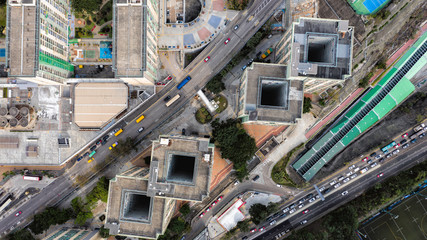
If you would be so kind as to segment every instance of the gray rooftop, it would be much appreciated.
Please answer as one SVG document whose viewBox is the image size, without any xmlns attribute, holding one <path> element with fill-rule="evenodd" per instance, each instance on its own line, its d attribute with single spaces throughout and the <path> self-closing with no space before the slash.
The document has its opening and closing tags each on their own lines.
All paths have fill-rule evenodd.
<svg viewBox="0 0 427 240">
<path fill-rule="evenodd" d="M 308 18 L 300 18 L 299 22 L 293 23 L 293 38 L 290 76 L 294 77 L 298 76 L 303 77 L 312 77 L 330 79 L 344 80 L 347 76 L 351 75 L 352 42 L 353 36 L 353 28 L 349 27 L 347 20 L 332 20 Z"/>
<path fill-rule="evenodd" d="M 152 147 L 152 157 L 150 167 L 150 174 L 148 194 L 150 196 L 164 197 L 192 201 L 201 201 L 209 194 L 209 190 L 211 174 L 211 161 L 213 161 L 213 149 L 208 147 L 209 139 L 203 138 L 160 136 L 161 141 L 154 141 Z M 208 154 L 209 160 L 205 161 Z"/>
<path fill-rule="evenodd" d="M 115 73 L 117 77 L 142 77 L 145 66 L 145 42 L 146 20 L 146 12 L 145 7 L 138 5 L 120 5 L 114 4 L 114 20 L 115 28 L 114 26 L 115 35 L 113 36 L 115 43 L 113 44 L 115 48 L 114 52 L 115 60 L 113 55 Z"/>
<path fill-rule="evenodd" d="M 34 76 L 37 61 L 36 56 L 37 49 L 36 44 L 37 25 L 36 12 L 36 6 L 8 6 L 10 16 L 8 29 L 9 35 L 8 33 L 9 67 L 10 69 L 9 76 Z"/>
<path fill-rule="evenodd" d="M 303 93 L 303 80 L 290 80 L 286 78 L 286 74 L 287 66 L 283 65 L 275 64 L 253 63 L 246 71 L 242 79 L 240 92 L 245 100 L 244 105 L 244 114 L 239 108 L 239 115 L 248 115 L 249 121 L 260 121 L 273 122 L 280 124 L 295 123 L 297 119 L 301 118 L 302 113 Z"/>
</svg>

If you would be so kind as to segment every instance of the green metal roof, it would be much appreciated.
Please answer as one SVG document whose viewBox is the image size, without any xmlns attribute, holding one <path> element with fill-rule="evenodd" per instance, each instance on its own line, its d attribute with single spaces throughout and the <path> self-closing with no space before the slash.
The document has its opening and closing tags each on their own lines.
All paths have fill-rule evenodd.
<svg viewBox="0 0 427 240">
<path fill-rule="evenodd" d="M 410 95 L 410 93 L 414 91 L 415 89 L 414 85 L 406 78 L 402 78 L 397 84 L 390 92 L 389 94 L 399 103 L 403 101 L 406 97 Z"/>
<path fill-rule="evenodd" d="M 345 116 L 350 120 L 365 106 L 365 103 L 361 101 L 358 102 L 358 103 L 347 112 Z"/>
<path fill-rule="evenodd" d="M 389 71 L 381 80 L 377 85 L 379 85 L 384 86 L 391 78 L 398 70 L 399 69 L 397 69 L 393 67 L 393 69 L 392 67 Z"/>
<path fill-rule="evenodd" d="M 417 62 L 405 75 L 406 78 L 409 79 L 410 79 L 424 67 L 427 63 L 427 59 L 425 58 L 427 54 L 424 54 L 424 57 L 421 57 Z"/>
<path fill-rule="evenodd" d="M 360 131 L 362 132 L 369 128 L 371 126 L 376 122 L 380 119 L 379 118 L 375 113 L 376 112 L 371 111 L 355 126 L 359 127 Z"/>
<path fill-rule="evenodd" d="M 382 89 L 383 88 L 379 85 L 377 85 L 367 93 L 361 100 L 365 102 L 366 103 L 367 103 L 373 99 Z"/>
<path fill-rule="evenodd" d="M 330 130 L 330 131 L 335 134 L 336 133 L 348 122 L 348 119 L 344 117 Z"/>
<path fill-rule="evenodd" d="M 292 165 L 296 170 L 300 169 L 302 165 L 304 165 L 309 158 L 313 155 L 314 155 L 315 151 L 312 149 L 311 149 L 305 153 L 299 160 Z"/>
<path fill-rule="evenodd" d="M 344 145 L 347 145 L 360 134 L 360 131 L 355 127 L 353 127 L 343 138 L 341 141 Z"/>
<path fill-rule="evenodd" d="M 395 101 L 390 95 L 386 95 L 383 100 L 378 103 L 377 106 L 375 106 L 373 110 L 377 113 L 380 118 L 384 117 L 388 112 L 396 106 L 396 102 Z"/>
</svg>

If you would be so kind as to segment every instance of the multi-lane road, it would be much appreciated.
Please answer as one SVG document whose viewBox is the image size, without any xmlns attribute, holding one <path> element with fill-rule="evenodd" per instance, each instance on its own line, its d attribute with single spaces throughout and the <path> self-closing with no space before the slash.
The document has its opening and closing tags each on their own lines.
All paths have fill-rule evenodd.
<svg viewBox="0 0 427 240">
<path fill-rule="evenodd" d="M 109 139 L 108 143 L 97 148 L 94 156 L 95 160 L 89 164 L 85 158 L 66 171 L 65 174 L 57 179 L 37 195 L 21 205 L 18 210 L 23 212 L 20 216 L 16 217 L 14 212 L 0 219 L 0 236 L 2 236 L 19 225 L 26 218 L 41 210 L 48 205 L 59 200 L 63 196 L 75 190 L 72 179 L 79 175 L 89 171 L 92 166 L 103 161 L 110 153 L 109 146 L 119 139 L 123 139 L 129 137 L 142 139 L 181 108 L 218 72 L 227 64 L 236 53 L 242 49 L 245 44 L 274 12 L 282 1 L 266 0 L 256 1 L 246 10 L 238 14 L 234 20 L 228 23 L 228 27 L 223 31 L 219 32 L 215 38 L 187 68 L 180 72 L 174 74 L 174 81 L 169 84 L 162 90 L 135 111 L 129 116 L 115 124 L 114 128 L 123 128 L 124 132 L 117 137 L 113 136 Z M 180 99 L 168 108 L 163 100 L 166 96 L 174 96 L 180 94 Z M 176 85 L 189 74 L 193 79 L 180 90 L 176 89 Z M 146 119 L 137 124 L 134 120 L 143 113 Z M 89 149 L 81 149 L 76 155 L 82 155 Z M 138 130 L 141 126 L 146 129 L 140 134 Z M 209 55 L 211 59 L 207 62 L 202 61 Z M 230 38 L 229 44 L 224 44 L 225 39 Z M 252 15 L 254 16 L 251 21 L 246 21 Z M 240 25 L 237 29 L 233 29 L 236 25 Z"/>
</svg>

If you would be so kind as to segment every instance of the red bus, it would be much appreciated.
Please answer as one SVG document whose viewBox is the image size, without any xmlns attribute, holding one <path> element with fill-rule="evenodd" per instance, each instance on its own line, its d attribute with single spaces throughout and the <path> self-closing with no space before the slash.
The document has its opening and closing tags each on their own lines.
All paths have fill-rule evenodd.
<svg viewBox="0 0 427 240">
<path fill-rule="evenodd" d="M 41 179 L 41 177 L 35 176 L 23 176 L 24 181 L 25 180 L 36 181 L 40 181 Z"/>
</svg>

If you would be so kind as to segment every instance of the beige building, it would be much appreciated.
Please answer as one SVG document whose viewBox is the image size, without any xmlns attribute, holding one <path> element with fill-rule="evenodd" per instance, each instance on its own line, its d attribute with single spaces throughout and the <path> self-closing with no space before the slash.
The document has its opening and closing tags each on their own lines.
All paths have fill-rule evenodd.
<svg viewBox="0 0 427 240">
<path fill-rule="evenodd" d="M 348 26 L 348 20 L 339 20 L 312 18 L 300 18 L 298 22 L 294 22 L 289 30 L 283 36 L 276 46 L 276 63 L 288 64 L 287 77 L 290 79 L 304 80 L 304 91 L 310 93 L 319 93 L 335 85 L 341 85 L 347 78 L 351 76 L 352 70 L 353 42 L 354 34 L 353 27 Z"/>
<path fill-rule="evenodd" d="M 90 129 L 100 129 L 111 120 L 127 109 L 128 105 L 128 88 L 126 84 L 118 82 L 114 83 L 86 83 L 79 83 L 74 86 L 74 123 L 81 128 Z"/>
<path fill-rule="evenodd" d="M 105 227 L 110 229 L 110 234 L 149 239 L 155 239 L 165 231 L 175 210 L 176 200 L 193 201 L 202 201 L 209 193 L 209 186 L 213 161 L 214 148 L 207 138 L 160 136 L 159 140 L 153 142 L 150 169 L 138 167 L 132 168 L 110 180 L 110 184 Z"/>
</svg>

